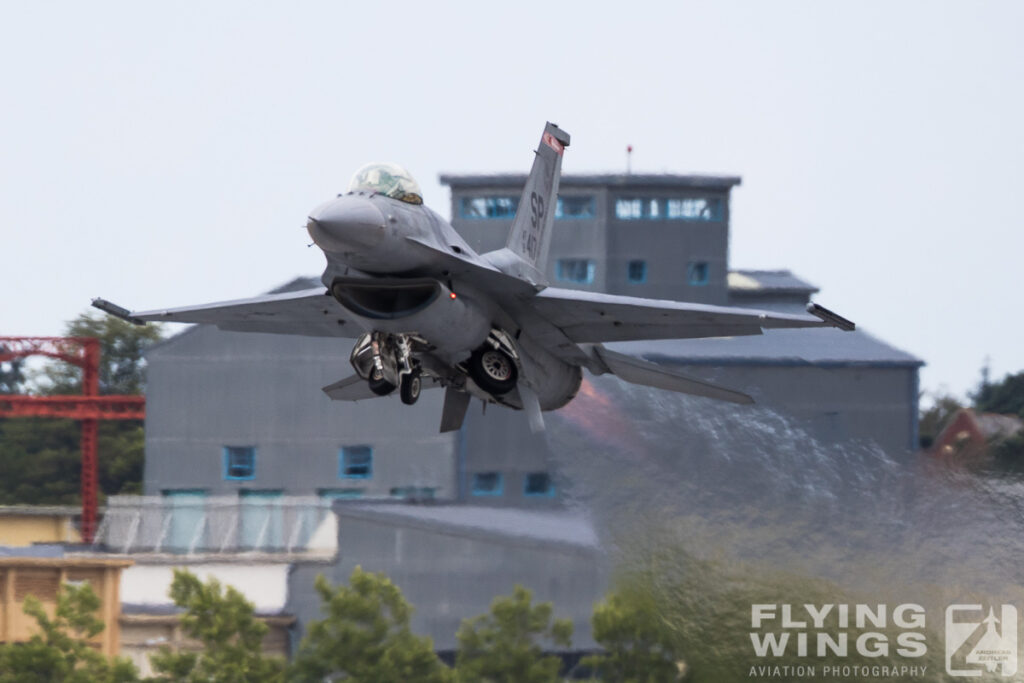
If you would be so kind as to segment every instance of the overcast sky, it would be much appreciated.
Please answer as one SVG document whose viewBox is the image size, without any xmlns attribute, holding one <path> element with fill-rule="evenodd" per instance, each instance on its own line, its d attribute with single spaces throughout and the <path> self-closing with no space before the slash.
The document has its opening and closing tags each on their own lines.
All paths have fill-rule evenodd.
<svg viewBox="0 0 1024 683">
<path fill-rule="evenodd" d="M 0 334 L 55 335 L 97 295 L 137 310 L 242 297 L 265 291 L 299 274 L 319 275 L 324 261 L 302 228 L 309 208 L 343 190 L 355 168 L 374 159 L 401 162 L 421 182 L 428 204 L 449 215 L 449 193 L 436 179 L 440 172 L 526 172 L 544 120 L 555 121 L 573 135 L 564 172 L 623 171 L 626 144 L 634 145 L 634 171 L 738 174 L 744 179 L 733 195 L 731 262 L 733 268 L 788 268 L 821 288 L 818 300 L 872 333 L 926 360 L 921 386 L 963 394 L 974 385 L 987 355 L 995 377 L 1024 369 L 1024 321 L 1021 303 L 1024 160 L 1024 2 L 634 2 L 608 11 L 595 3 L 311 3 L 7 3 L 0 17 L 0 287 Z"/>
</svg>

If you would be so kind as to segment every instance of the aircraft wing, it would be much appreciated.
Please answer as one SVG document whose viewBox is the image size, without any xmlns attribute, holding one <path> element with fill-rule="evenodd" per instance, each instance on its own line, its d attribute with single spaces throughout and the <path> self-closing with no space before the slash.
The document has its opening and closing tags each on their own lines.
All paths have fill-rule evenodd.
<svg viewBox="0 0 1024 683">
<path fill-rule="evenodd" d="M 357 337 L 364 331 L 351 320 L 347 311 L 322 287 L 312 289 L 259 296 L 254 298 L 175 308 L 135 312 L 129 311 L 102 299 L 93 299 L 93 306 L 139 325 L 146 321 L 212 324 L 224 330 L 233 331 L 332 337 Z"/>
<path fill-rule="evenodd" d="M 561 331 L 572 341 L 578 343 L 593 343 L 655 339 L 671 339 L 757 335 L 764 329 L 822 327 L 854 328 L 854 324 L 817 305 L 808 308 L 814 315 L 785 314 L 758 310 L 662 300 L 647 299 L 549 287 L 538 293 L 531 301 L 532 309 Z"/>
</svg>

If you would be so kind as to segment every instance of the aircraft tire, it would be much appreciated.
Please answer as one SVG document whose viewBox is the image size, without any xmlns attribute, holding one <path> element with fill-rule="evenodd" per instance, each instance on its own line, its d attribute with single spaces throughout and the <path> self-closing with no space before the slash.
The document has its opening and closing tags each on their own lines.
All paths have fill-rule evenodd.
<svg viewBox="0 0 1024 683">
<path fill-rule="evenodd" d="M 469 366 L 470 373 L 473 379 L 481 388 L 495 395 L 503 395 L 515 388 L 517 381 L 517 371 L 515 363 L 511 357 L 498 350 L 486 347 L 473 353 L 470 359 Z"/>
<path fill-rule="evenodd" d="M 396 389 L 395 385 L 389 382 L 375 370 L 371 374 L 370 378 L 368 382 L 370 390 L 375 394 L 379 396 L 385 396 L 390 394 Z"/>
<path fill-rule="evenodd" d="M 407 405 L 412 405 L 416 403 L 420 396 L 422 385 L 421 375 L 417 370 L 408 374 L 402 376 L 400 387 L 400 396 L 403 403 Z"/>
</svg>

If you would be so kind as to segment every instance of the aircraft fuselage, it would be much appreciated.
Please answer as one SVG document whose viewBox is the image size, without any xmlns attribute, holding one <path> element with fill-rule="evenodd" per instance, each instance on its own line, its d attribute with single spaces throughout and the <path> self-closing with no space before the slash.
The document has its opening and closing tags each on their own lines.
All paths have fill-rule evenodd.
<svg viewBox="0 0 1024 683">
<path fill-rule="evenodd" d="M 487 349 L 507 356 L 513 365 L 513 378 L 525 379 L 538 397 L 542 409 L 549 410 L 563 406 L 577 393 L 582 377 L 581 369 L 558 359 L 521 336 L 513 301 L 501 301 L 451 272 L 451 262 L 442 256 L 485 265 L 489 263 L 472 249 L 445 219 L 424 205 L 414 205 L 374 193 L 350 192 L 315 208 L 306 227 L 315 243 L 323 250 L 328 262 L 323 284 L 367 332 L 369 343 L 376 337 L 381 345 L 395 344 L 401 356 L 400 343 L 410 343 L 412 358 L 404 362 L 418 366 L 446 383 L 462 384 L 472 394 L 517 408 L 522 405 L 514 383 L 506 392 L 501 385 L 481 386 L 456 372 L 446 372 L 444 367 L 472 361 L 474 354 Z M 399 385 L 408 370 L 401 357 L 395 360 L 385 358 L 380 364 L 389 384 Z M 357 372 L 372 373 L 369 364 L 361 369 L 354 359 Z"/>
</svg>

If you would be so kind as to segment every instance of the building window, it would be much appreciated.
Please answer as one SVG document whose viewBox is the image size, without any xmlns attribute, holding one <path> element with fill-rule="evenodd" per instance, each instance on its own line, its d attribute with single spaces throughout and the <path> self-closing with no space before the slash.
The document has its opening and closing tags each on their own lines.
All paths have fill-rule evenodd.
<svg viewBox="0 0 1024 683">
<path fill-rule="evenodd" d="M 206 491 L 201 489 L 173 489 L 162 491 L 170 516 L 166 539 L 164 545 L 173 552 L 191 551 L 204 546 L 206 531 L 205 525 L 206 517 L 205 507 Z"/>
<path fill-rule="evenodd" d="M 365 445 L 347 446 L 341 449 L 339 459 L 339 478 L 346 478 L 367 479 L 372 477 L 372 447 Z"/>
<path fill-rule="evenodd" d="M 651 198 L 644 200 L 645 208 L 644 217 L 651 220 L 656 220 L 662 218 L 662 213 L 660 209 L 661 205 L 661 200 Z"/>
<path fill-rule="evenodd" d="M 227 446 L 223 448 L 224 470 L 224 480 L 252 480 L 255 476 L 255 447 L 249 446 Z"/>
<path fill-rule="evenodd" d="M 558 280 L 563 281 L 576 283 L 589 284 L 593 282 L 594 278 L 595 266 L 592 260 L 588 259 L 558 259 L 556 266 L 556 276 Z"/>
<path fill-rule="evenodd" d="M 643 218 L 643 200 L 636 198 L 622 198 L 616 200 L 615 207 L 615 215 L 618 220 L 635 220 Z"/>
<path fill-rule="evenodd" d="M 647 272 L 647 263 L 643 260 L 633 260 L 628 262 L 627 272 L 628 282 L 633 284 L 637 284 L 646 282 Z"/>
<path fill-rule="evenodd" d="M 555 493 L 555 487 L 548 472 L 533 472 L 525 474 L 524 483 L 524 495 L 528 497 L 553 497 Z"/>
<path fill-rule="evenodd" d="M 364 496 L 365 490 L 361 488 L 339 488 L 335 489 L 318 489 L 317 493 L 320 499 L 328 502 L 335 499 L 358 499 Z"/>
<path fill-rule="evenodd" d="M 272 551 L 284 550 L 284 522 L 281 504 L 283 491 L 276 490 L 243 490 L 239 491 L 240 518 L 239 547 L 250 550 L 261 549 Z"/>
<path fill-rule="evenodd" d="M 696 198 L 676 198 L 667 200 L 667 218 L 673 220 L 710 221 L 720 221 L 722 217 L 722 202 L 720 198 Z"/>
<path fill-rule="evenodd" d="M 390 489 L 390 497 L 397 498 L 403 500 L 433 500 L 436 495 L 436 488 L 430 487 L 405 486 L 403 487 L 394 487 Z"/>
<path fill-rule="evenodd" d="M 472 494 L 476 496 L 500 496 L 503 492 L 503 481 L 502 474 L 497 472 L 483 472 L 473 474 L 472 489 Z"/>
<path fill-rule="evenodd" d="M 616 218 L 623 220 L 659 220 L 664 218 L 663 200 L 656 198 L 623 198 L 616 200 L 615 209 Z"/>
<path fill-rule="evenodd" d="M 688 273 L 687 277 L 689 285 L 700 286 L 709 284 L 709 264 L 706 262 L 691 262 L 688 267 Z"/>
<path fill-rule="evenodd" d="M 462 218 L 471 219 L 514 219 L 519 201 L 519 197 L 496 196 L 494 197 L 465 197 L 460 200 L 460 214 Z"/>
<path fill-rule="evenodd" d="M 569 197 L 559 197 L 557 201 L 555 218 L 558 219 L 586 219 L 595 217 L 594 198 L 591 196 L 571 196 Z"/>
</svg>

